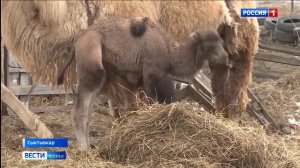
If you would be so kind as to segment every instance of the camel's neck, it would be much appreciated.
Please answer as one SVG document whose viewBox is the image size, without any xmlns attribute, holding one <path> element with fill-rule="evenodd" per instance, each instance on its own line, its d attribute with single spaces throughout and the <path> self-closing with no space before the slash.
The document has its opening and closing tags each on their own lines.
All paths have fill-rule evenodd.
<svg viewBox="0 0 300 168">
<path fill-rule="evenodd" d="M 186 42 L 178 47 L 173 49 L 171 53 L 171 64 L 172 66 L 171 71 L 171 75 L 173 76 L 185 78 L 192 78 L 197 72 L 198 71 L 197 64 L 196 56 L 197 52 L 197 46 L 189 41 Z"/>
</svg>

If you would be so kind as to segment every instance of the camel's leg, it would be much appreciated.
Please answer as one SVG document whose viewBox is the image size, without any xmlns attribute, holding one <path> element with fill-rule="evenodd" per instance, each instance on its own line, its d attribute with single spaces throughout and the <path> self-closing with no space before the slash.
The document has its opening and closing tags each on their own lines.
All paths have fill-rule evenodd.
<svg viewBox="0 0 300 168">
<path fill-rule="evenodd" d="M 144 84 L 144 88 L 147 96 L 151 97 L 154 101 L 158 101 L 160 103 L 171 103 L 173 98 L 175 97 L 175 89 L 171 79 L 164 73 L 159 74 L 154 72 L 152 73 L 145 73 L 143 80 Z"/>
<path fill-rule="evenodd" d="M 75 45 L 76 53 L 76 59 L 78 71 L 78 93 L 76 102 L 74 108 L 71 115 L 74 132 L 79 144 L 81 150 L 85 150 L 89 148 L 89 135 L 90 113 L 91 109 L 89 108 L 93 105 L 93 101 L 95 97 L 104 85 L 106 78 L 106 74 L 102 64 L 102 57 L 101 38 L 97 39 L 97 33 L 92 32 L 88 32 L 80 37 L 77 41 Z"/>
<path fill-rule="evenodd" d="M 108 98 L 109 113 L 111 117 L 118 117 L 118 103 L 117 90 L 115 86 L 115 74 L 111 73 L 111 72 L 109 68 L 110 67 L 106 67 L 108 71 L 107 78 L 102 90 L 101 93 L 105 94 Z"/>
<path fill-rule="evenodd" d="M 104 70 L 101 70 L 94 72 L 94 75 L 88 74 L 83 78 L 79 80 L 78 89 L 78 96 L 75 104 L 75 108 L 72 112 L 72 122 L 75 134 L 82 150 L 88 149 L 89 145 L 89 126 L 91 113 L 91 109 L 90 109 L 93 105 L 94 100 L 100 89 L 105 81 L 105 75 Z M 99 76 L 98 77 L 97 83 L 95 80 L 95 76 Z"/>
<path fill-rule="evenodd" d="M 114 108 L 114 106 L 112 100 L 109 99 L 108 101 L 109 109 L 109 113 L 111 117 L 116 117 L 116 112 Z"/>
<path fill-rule="evenodd" d="M 121 111 L 127 111 L 129 106 L 129 97 L 126 92 L 125 88 L 124 88 L 121 86 L 118 85 L 120 84 L 115 81 L 114 83 L 111 83 L 111 87 L 109 87 L 111 90 L 109 96 L 109 102 L 108 100 L 109 106 L 109 112 L 112 117 L 116 117 L 117 118 L 121 117 Z"/>
<path fill-rule="evenodd" d="M 76 104 L 71 114 L 73 127 L 75 134 L 76 137 L 79 143 L 81 149 L 84 150 L 88 148 L 89 146 L 89 138 L 88 133 L 90 118 L 90 107 L 93 102 L 92 100 L 93 94 L 93 92 L 81 92 L 78 96 Z"/>
<path fill-rule="evenodd" d="M 248 84 L 250 83 L 251 79 L 251 62 L 242 62 L 242 61 L 235 64 L 239 64 L 231 69 L 229 80 L 230 82 L 231 83 L 227 86 L 229 87 L 227 92 L 230 96 L 228 97 L 230 106 L 229 113 L 229 118 L 233 119 L 238 118 L 245 112 L 248 101 L 247 90 Z"/>
<path fill-rule="evenodd" d="M 212 71 L 211 83 L 212 91 L 214 96 L 216 100 L 216 111 L 222 113 L 225 118 L 228 118 L 228 102 L 227 87 L 229 83 L 229 74 L 230 76 L 229 70 L 227 67 L 223 66 L 214 66 L 210 65 L 211 73 Z"/>
<path fill-rule="evenodd" d="M 150 97 L 155 103 L 157 100 L 157 91 L 155 86 L 157 81 L 157 79 L 154 75 L 148 74 L 146 76 L 145 74 L 143 80 L 144 86 L 144 90 L 146 94 L 147 97 Z"/>
<path fill-rule="evenodd" d="M 114 99 L 110 99 L 108 100 L 109 108 L 109 112 L 110 116 L 117 118 L 121 117 L 120 116 L 119 111 L 119 105 L 118 101 L 117 101 Z"/>
<path fill-rule="evenodd" d="M 127 78 L 125 77 L 119 76 L 119 75 L 115 73 L 115 69 L 114 69 L 110 66 L 105 64 L 105 67 L 107 71 L 107 80 L 104 87 L 103 86 L 103 91 L 109 98 L 109 112 L 112 117 L 118 117 L 122 116 L 121 112 L 126 111 L 124 112 L 128 111 L 129 107 L 133 107 L 132 104 L 134 104 L 134 98 L 135 98 L 134 94 L 135 92 L 136 94 L 139 83 L 139 77 L 134 74 L 129 73 L 128 75 L 127 73 Z M 128 76 L 130 77 L 129 78 L 134 80 L 128 81 Z"/>
</svg>

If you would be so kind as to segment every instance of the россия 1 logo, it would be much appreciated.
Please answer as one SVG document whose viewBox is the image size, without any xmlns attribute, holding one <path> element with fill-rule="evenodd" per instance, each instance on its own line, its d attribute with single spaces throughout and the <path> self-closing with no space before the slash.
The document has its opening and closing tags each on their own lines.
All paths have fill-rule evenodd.
<svg viewBox="0 0 300 168">
<path fill-rule="evenodd" d="M 240 12 L 241 17 L 278 17 L 278 9 L 276 8 L 241 8 L 241 14 Z"/>
</svg>

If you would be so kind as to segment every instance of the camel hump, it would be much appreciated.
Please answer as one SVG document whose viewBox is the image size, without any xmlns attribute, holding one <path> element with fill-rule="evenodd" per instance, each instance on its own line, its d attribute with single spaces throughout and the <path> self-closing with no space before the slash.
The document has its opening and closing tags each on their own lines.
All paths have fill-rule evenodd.
<svg viewBox="0 0 300 168">
<path fill-rule="evenodd" d="M 143 36 L 147 29 L 147 24 L 149 20 L 149 18 L 145 17 L 141 17 L 143 18 L 133 18 L 131 21 L 130 29 L 132 36 L 136 37 L 140 37 Z"/>
</svg>

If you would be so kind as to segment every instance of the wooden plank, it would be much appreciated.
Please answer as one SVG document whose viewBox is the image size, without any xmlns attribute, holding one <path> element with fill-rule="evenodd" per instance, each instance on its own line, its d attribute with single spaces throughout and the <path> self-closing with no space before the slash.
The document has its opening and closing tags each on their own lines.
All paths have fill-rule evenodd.
<svg viewBox="0 0 300 168">
<path fill-rule="evenodd" d="M 176 90 L 175 101 L 179 101 L 187 97 L 188 97 L 188 91 L 189 93 L 188 87 L 186 87 L 180 90 Z"/>
<path fill-rule="evenodd" d="M 250 103 L 247 105 L 247 106 L 246 110 L 249 115 L 256 118 L 259 122 L 260 124 L 267 127 L 270 123 L 263 117 L 255 111 L 255 110 Z"/>
<path fill-rule="evenodd" d="M 260 41 L 259 44 L 259 48 L 264 49 L 275 51 L 287 54 L 290 54 L 296 56 L 300 56 L 300 52 L 299 48 L 290 46 L 291 45 L 285 45 L 276 43 L 272 42 L 274 43 L 264 41 Z"/>
<path fill-rule="evenodd" d="M 196 89 L 195 87 L 191 86 L 191 90 L 193 90 L 190 92 L 195 93 L 190 95 L 194 97 L 194 101 L 195 100 L 199 103 L 203 105 L 204 108 L 208 111 L 212 113 L 216 112 L 214 111 L 216 110 L 214 105 L 211 99 L 206 97 L 206 95 L 202 92 Z"/>
<path fill-rule="evenodd" d="M 193 89 L 197 90 L 198 94 L 200 94 L 205 101 L 212 103 L 212 97 L 211 97 L 204 92 L 202 91 L 204 90 L 195 87 L 195 85 L 191 85 L 192 89 Z M 210 94 L 212 95 L 211 92 Z"/>
<path fill-rule="evenodd" d="M 39 120 L 37 115 L 34 114 L 17 99 L 17 97 L 12 94 L 6 86 L 2 83 L 1 84 L 1 97 L 2 101 L 12 109 L 20 118 L 29 129 L 38 137 L 46 138 L 50 138 L 54 137 L 53 133 L 49 130 L 43 122 Z"/>
<path fill-rule="evenodd" d="M 193 85 L 189 85 L 188 87 L 187 85 L 188 92 L 188 96 L 190 97 L 195 101 L 202 105 L 205 109 L 206 110 L 212 113 L 215 112 L 215 108 L 213 104 L 212 105 L 212 100 L 206 97 L 208 96 L 206 95 L 202 92 L 194 87 Z"/>
<path fill-rule="evenodd" d="M 279 79 L 283 74 L 277 71 L 272 70 L 268 70 L 258 69 L 255 68 L 253 71 L 253 76 L 259 78 L 274 79 Z"/>
<path fill-rule="evenodd" d="M 20 85 L 23 86 L 29 85 L 29 75 L 26 73 L 20 73 L 21 77 L 20 75 Z"/>
<path fill-rule="evenodd" d="M 3 49 L 3 71 L 4 81 L 3 81 L 5 86 L 8 86 L 9 80 L 8 65 L 9 58 L 8 57 L 8 52 L 7 48 L 3 44 L 2 39 L 2 35 L 1 38 L 1 49 Z M 2 115 L 4 116 L 8 116 L 8 112 L 7 108 L 5 104 L 4 104 L 2 105 L 1 106 L 1 117 Z"/>
<path fill-rule="evenodd" d="M 11 73 L 26 73 L 26 71 L 22 69 L 18 68 L 7 67 L 10 69 L 8 71 Z"/>
<path fill-rule="evenodd" d="M 5 46 L 3 47 L 4 53 L 4 85 L 7 86 L 8 86 L 8 79 L 9 75 L 8 68 L 8 63 L 9 59 L 8 52 L 7 48 Z"/>
<path fill-rule="evenodd" d="M 258 52 L 255 57 L 256 60 L 259 60 L 272 62 L 284 64 L 295 66 L 300 66 L 300 57 L 298 56 L 296 56 L 285 54 L 286 55 L 272 54 L 264 52 Z"/>
<path fill-rule="evenodd" d="M 29 75 L 26 73 L 19 73 L 20 75 L 20 86 L 28 86 L 29 84 Z M 27 97 L 28 93 L 26 96 L 19 96 L 19 100 L 24 103 L 27 107 L 29 107 L 28 96 Z"/>
<path fill-rule="evenodd" d="M 40 85 L 35 87 L 32 92 L 31 95 L 43 95 L 56 94 L 60 94 L 73 93 L 70 91 L 71 92 L 67 92 L 63 89 L 59 90 L 60 89 L 56 89 L 52 90 L 52 88 L 48 86 L 44 85 Z M 14 86 L 9 88 L 14 95 L 23 96 L 29 95 L 28 94 L 31 88 L 31 85 L 27 85 L 29 86 Z"/>
<path fill-rule="evenodd" d="M 181 100 L 189 97 L 198 103 L 202 105 L 204 109 L 210 112 L 215 112 L 215 108 L 213 104 L 212 105 L 212 100 L 205 94 L 200 90 L 196 89 L 195 86 L 191 85 L 189 85 L 184 88 L 180 90 L 177 90 L 176 97 L 175 96 L 175 101 L 179 101 Z"/>
<path fill-rule="evenodd" d="M 4 50 L 4 46 L 2 40 L 2 35 L 1 37 L 1 82 L 4 82 L 4 77 L 5 77 L 4 73 L 5 75 L 4 68 L 5 70 L 4 63 L 4 54 L 5 54 Z"/>
<path fill-rule="evenodd" d="M 212 92 L 209 78 L 202 72 L 199 72 L 194 78 L 193 83 L 197 89 L 199 89 L 210 98 L 212 98 Z"/>
<path fill-rule="evenodd" d="M 266 110 L 262 104 L 249 88 L 248 89 L 248 95 L 251 100 L 252 100 L 252 104 L 255 103 L 260 107 L 259 113 L 260 111 L 262 115 L 262 120 L 264 117 L 267 122 L 265 123 L 269 122 L 274 129 L 280 132 L 281 132 L 281 131 L 278 125 L 277 124 Z M 256 112 L 257 111 L 253 110 L 254 111 Z"/>
<path fill-rule="evenodd" d="M 19 79 L 19 75 L 21 74 L 17 73 L 9 73 L 9 77 L 8 86 L 11 87 L 15 86 L 19 86 L 20 80 Z"/>
<path fill-rule="evenodd" d="M 286 74 L 290 73 L 296 69 L 294 68 L 296 68 L 300 69 L 300 67 L 292 66 L 285 64 L 276 63 L 272 62 L 258 60 L 254 60 L 253 69 L 253 77 L 259 78 L 270 79 L 277 79 Z"/>
<path fill-rule="evenodd" d="M 5 72 L 4 61 L 4 56 L 5 54 L 4 49 L 4 45 L 2 39 L 2 35 L 1 37 L 1 82 L 5 83 L 4 82 L 4 78 L 6 78 Z M 2 101 L 1 99 L 1 116 L 9 115 L 8 114 L 7 108 L 6 106 Z M 2 122 L 2 116 L 1 118 L 1 124 Z"/>
</svg>

